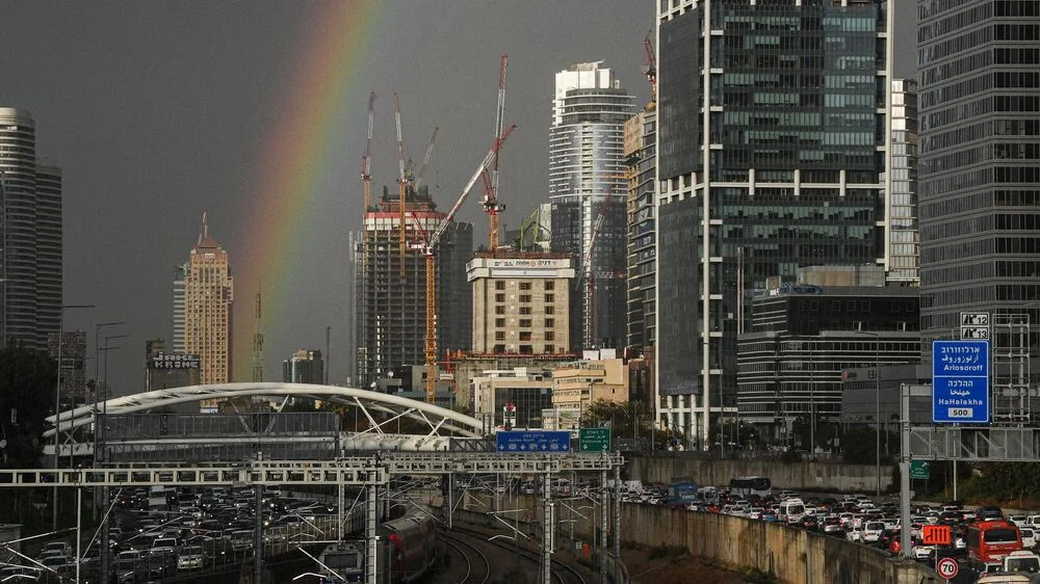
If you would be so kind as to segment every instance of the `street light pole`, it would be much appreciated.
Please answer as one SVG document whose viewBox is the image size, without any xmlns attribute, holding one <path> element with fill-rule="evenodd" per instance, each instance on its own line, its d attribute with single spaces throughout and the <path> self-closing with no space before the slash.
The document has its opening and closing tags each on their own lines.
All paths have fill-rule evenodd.
<svg viewBox="0 0 1040 584">
<path fill-rule="evenodd" d="M 95 308 L 93 304 L 87 305 L 61 305 L 59 313 L 59 323 L 57 351 L 57 371 L 55 387 L 55 405 L 53 466 L 56 473 L 59 468 L 60 427 L 61 423 L 60 416 L 60 399 L 62 375 L 63 323 L 65 310 Z M 58 516 L 58 488 L 56 484 L 53 490 L 52 509 L 52 530 L 57 530 Z"/>
<path fill-rule="evenodd" d="M 880 384 L 880 368 L 879 364 L 880 346 L 880 337 L 875 339 L 875 374 L 876 438 L 876 496 L 880 496 L 881 492 L 881 465 L 880 467 L 881 435 Z"/>
<path fill-rule="evenodd" d="M 112 326 L 125 325 L 126 321 L 110 321 L 106 322 L 96 323 L 95 328 L 95 370 L 94 374 L 95 390 L 95 413 L 98 409 L 98 395 L 101 389 L 99 373 L 100 373 L 101 345 L 99 340 L 102 329 Z"/>
</svg>

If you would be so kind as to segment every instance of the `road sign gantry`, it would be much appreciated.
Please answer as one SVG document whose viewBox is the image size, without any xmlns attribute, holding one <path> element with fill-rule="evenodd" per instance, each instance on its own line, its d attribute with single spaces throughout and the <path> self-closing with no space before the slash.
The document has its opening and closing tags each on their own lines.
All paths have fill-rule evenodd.
<svg viewBox="0 0 1040 584">
<path fill-rule="evenodd" d="M 175 486 L 272 486 L 329 485 L 362 486 L 386 485 L 393 476 L 410 475 L 469 474 L 540 474 L 570 471 L 604 471 L 623 465 L 623 457 L 617 453 L 582 454 L 578 453 L 534 454 L 444 453 L 404 453 L 340 458 L 335 460 L 295 461 L 268 460 L 244 462 L 130 464 L 126 465 L 67 469 L 0 469 L 0 488 L 33 487 L 115 487 L 160 485 Z"/>
</svg>

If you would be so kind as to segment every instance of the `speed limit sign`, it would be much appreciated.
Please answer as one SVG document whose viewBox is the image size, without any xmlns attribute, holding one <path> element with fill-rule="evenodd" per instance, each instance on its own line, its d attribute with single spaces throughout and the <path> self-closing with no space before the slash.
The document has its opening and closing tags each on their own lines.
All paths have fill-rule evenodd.
<svg viewBox="0 0 1040 584">
<path fill-rule="evenodd" d="M 959 564 L 955 559 L 948 557 L 939 560 L 936 566 L 936 569 L 939 576 L 948 581 L 956 577 L 959 572 Z"/>
</svg>

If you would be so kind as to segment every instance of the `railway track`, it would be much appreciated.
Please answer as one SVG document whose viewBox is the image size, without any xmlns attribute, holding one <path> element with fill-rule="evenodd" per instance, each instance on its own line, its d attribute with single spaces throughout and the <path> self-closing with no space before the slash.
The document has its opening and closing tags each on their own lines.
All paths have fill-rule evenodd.
<svg viewBox="0 0 1040 584">
<path fill-rule="evenodd" d="M 448 547 L 464 558 L 466 567 L 464 576 L 458 580 L 456 584 L 487 584 L 491 577 L 491 565 L 487 556 L 475 545 L 446 531 L 441 530 L 439 535 Z"/>
<path fill-rule="evenodd" d="M 514 558 L 518 556 L 534 563 L 537 567 L 542 562 L 540 553 L 497 541 L 487 541 L 487 535 L 480 532 L 460 527 L 456 524 L 451 532 L 445 532 L 449 539 L 469 544 L 470 548 L 476 550 L 477 546 L 494 547 L 500 554 L 504 552 L 510 557 Z M 566 563 L 553 559 L 552 564 L 552 578 L 558 584 L 587 584 L 586 579 L 578 569 Z M 465 580 L 465 584 L 482 584 L 488 581 L 484 580 Z M 488 563 L 488 578 L 490 578 L 490 561 L 485 554 L 477 550 Z"/>
</svg>

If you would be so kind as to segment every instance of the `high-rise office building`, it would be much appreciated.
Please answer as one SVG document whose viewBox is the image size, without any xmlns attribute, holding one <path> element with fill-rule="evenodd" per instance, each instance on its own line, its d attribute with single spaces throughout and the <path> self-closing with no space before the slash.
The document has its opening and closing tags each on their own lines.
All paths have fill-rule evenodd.
<svg viewBox="0 0 1040 584">
<path fill-rule="evenodd" d="M 0 334 L 3 344 L 13 342 L 30 349 L 46 349 L 49 334 L 58 333 L 62 302 L 62 176 L 59 168 L 38 163 L 35 145 L 35 121 L 29 112 L 12 108 L 0 108 L 0 210 L 6 219 L 0 226 L 0 299 Z"/>
<path fill-rule="evenodd" d="M 200 233 L 196 244 L 191 251 L 183 284 L 184 312 L 184 348 L 186 353 L 198 356 L 201 370 L 200 379 L 203 384 L 227 383 L 231 380 L 232 364 L 232 325 L 233 279 L 231 275 L 228 253 L 208 234 L 207 214 L 203 213 Z M 214 405 L 203 403 L 204 408 Z"/>
<path fill-rule="evenodd" d="M 172 350 L 176 353 L 185 353 L 185 283 L 187 279 L 188 269 L 189 264 L 185 263 L 175 267 L 172 288 L 173 293 L 172 298 Z"/>
<path fill-rule="evenodd" d="M 671 0 L 657 4 L 658 67 L 657 198 L 657 401 L 658 422 L 707 448 L 711 414 L 735 406 L 737 335 L 745 329 L 749 292 L 767 288 L 767 277 L 792 282 L 799 266 L 835 264 L 884 264 L 887 219 L 884 177 L 890 136 L 887 112 L 893 47 L 888 43 L 892 16 L 884 0 L 809 0 L 780 2 Z"/>
<path fill-rule="evenodd" d="M 51 331 L 59 331 L 62 314 L 63 293 L 62 172 L 58 167 L 40 165 L 37 169 L 37 275 L 37 318 L 39 334 L 49 336 Z"/>
<path fill-rule="evenodd" d="M 892 82 L 891 95 L 891 141 L 889 171 L 886 177 L 886 188 L 890 193 L 888 215 L 890 217 L 886 252 L 889 268 L 886 279 L 891 285 L 920 286 L 920 237 L 917 187 L 918 153 L 919 144 L 916 81 L 896 78 Z"/>
<path fill-rule="evenodd" d="M 294 352 L 290 358 L 282 362 L 283 382 L 287 383 L 324 384 L 324 363 L 321 351 L 317 350 L 300 349 Z"/>
<path fill-rule="evenodd" d="M 921 1 L 918 7 L 918 61 L 920 69 L 919 101 L 921 141 L 919 182 L 920 188 L 922 267 L 922 328 L 926 341 L 956 334 L 961 311 L 988 311 L 994 316 L 1014 314 L 1026 315 L 1031 326 L 1028 345 L 1035 348 L 1040 340 L 1040 284 L 1036 283 L 1040 272 L 1040 156 L 1040 46 L 1040 2 L 983 1 L 938 3 Z"/>
<path fill-rule="evenodd" d="M 576 258 L 580 284 L 575 291 L 575 305 L 572 311 L 572 348 L 619 347 L 625 345 L 626 199 L 628 188 L 623 146 L 623 124 L 632 114 L 634 97 L 622 89 L 612 70 L 596 62 L 575 64 L 556 74 L 549 144 L 549 197 L 551 205 L 551 249 L 555 252 L 570 253 Z M 601 226 L 594 238 L 593 233 L 597 224 Z M 589 266 L 584 265 L 586 256 L 590 258 Z"/>
<path fill-rule="evenodd" d="M 377 207 L 368 211 L 364 218 L 364 231 L 356 236 L 353 252 L 356 343 L 355 352 L 356 376 L 360 387 L 366 387 L 399 367 L 424 364 L 426 304 L 425 261 L 421 253 L 411 248 L 424 242 L 426 235 L 434 232 L 447 216 L 437 210 L 425 185 L 417 191 L 409 187 L 406 195 L 405 214 L 406 254 L 400 252 L 400 206 L 397 194 L 390 195 L 385 188 Z M 472 225 L 458 224 L 445 232 L 437 251 L 437 289 L 439 354 L 443 356 L 447 350 L 466 350 L 469 346 L 468 332 L 471 315 L 470 295 L 465 277 L 465 265 L 472 252 Z"/>
<path fill-rule="evenodd" d="M 960 324 L 979 324 L 976 318 L 961 313 L 988 313 L 992 341 L 991 420 L 1019 422 L 1034 415 L 1036 401 L 1028 397 L 1037 385 L 1028 365 L 1040 342 L 1040 236 L 1040 74 L 1040 2 L 978 1 L 974 2 L 918 2 L 919 121 L 921 137 L 919 183 L 922 265 L 921 269 L 923 357 L 930 359 L 930 343 L 936 339 L 961 337 Z"/>
<path fill-rule="evenodd" d="M 624 152 L 629 169 L 629 189 L 627 199 L 627 337 L 626 345 L 633 355 L 640 354 L 654 341 L 656 261 L 655 230 L 654 226 L 656 159 L 655 153 L 656 115 L 656 103 L 650 102 L 643 110 L 625 122 Z"/>
</svg>

